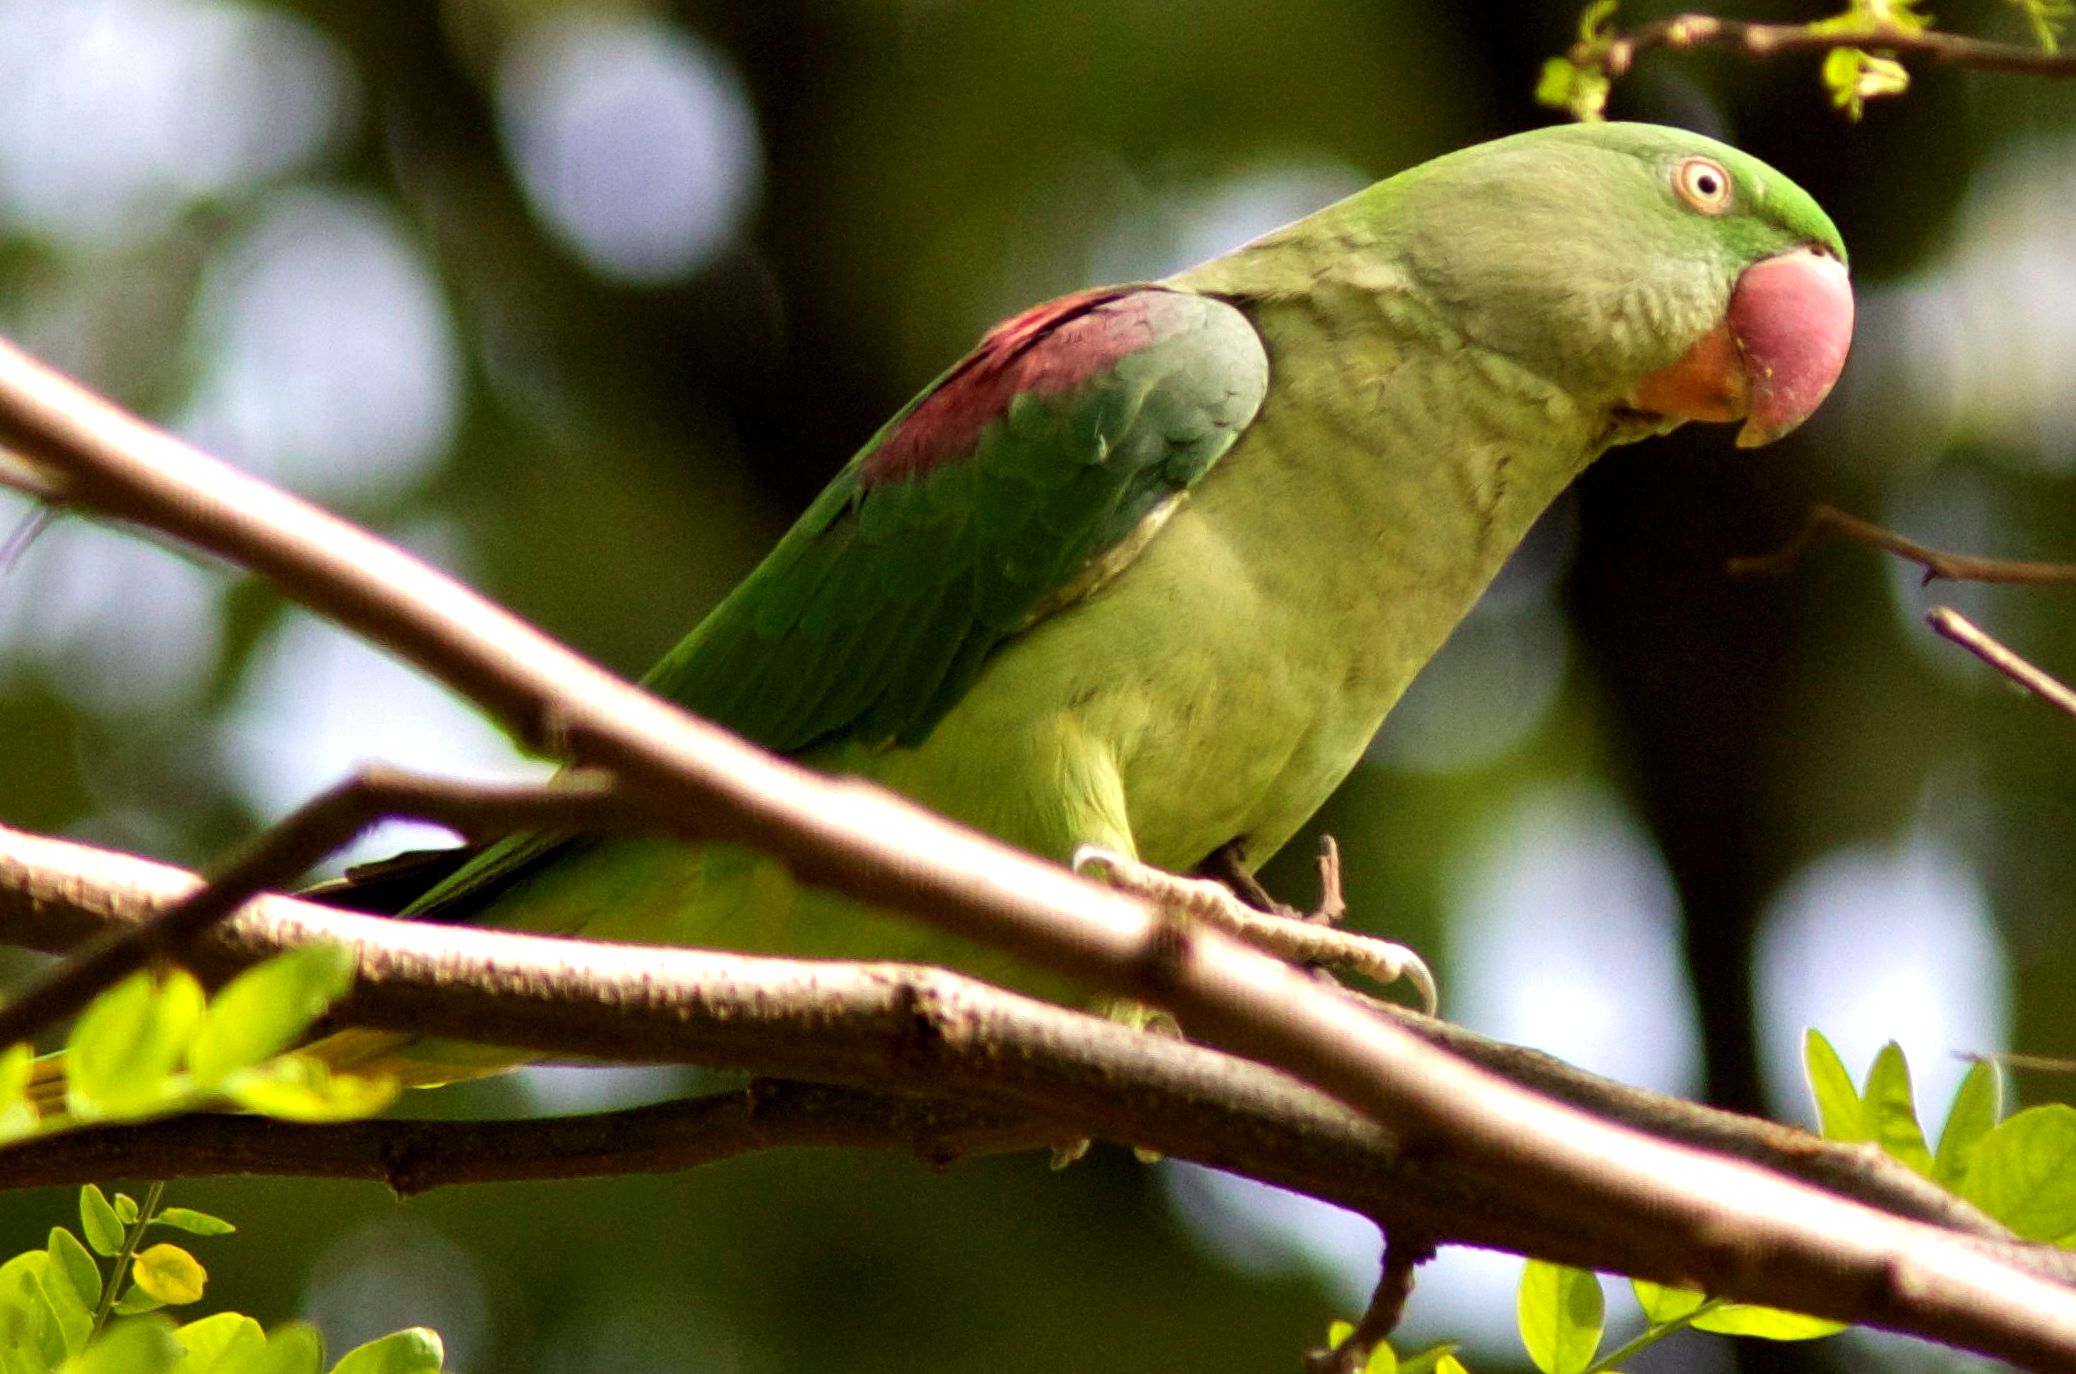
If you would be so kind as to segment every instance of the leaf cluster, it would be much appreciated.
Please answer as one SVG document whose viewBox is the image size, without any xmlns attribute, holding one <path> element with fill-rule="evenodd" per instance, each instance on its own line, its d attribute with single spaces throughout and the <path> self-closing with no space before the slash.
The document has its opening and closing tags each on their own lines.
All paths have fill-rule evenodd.
<svg viewBox="0 0 2076 1374">
<path fill-rule="evenodd" d="M 1824 1139 L 1873 1145 L 1922 1176 L 1948 1189 L 2024 1239 L 2076 1248 L 2076 1107 L 2054 1102 L 2002 1116 L 2002 1086 L 1995 1064 L 1983 1059 L 1973 1064 L 1956 1089 L 1934 1149 L 1920 1121 L 1908 1063 L 1898 1043 L 1885 1044 L 1858 1086 L 1826 1037 L 1813 1028 L 1804 1035 L 1804 1068 Z M 1529 1259 L 1517 1293 L 1517 1326 L 1524 1348 L 1540 1374 L 1610 1374 L 1638 1352 L 1683 1329 L 1777 1341 L 1800 1341 L 1834 1334 L 1846 1324 L 1631 1278 L 1629 1283 L 1647 1322 L 1643 1332 L 1605 1354 L 1600 1350 L 1605 1332 L 1605 1298 L 1599 1275 L 1559 1264 Z M 1403 1362 L 1382 1342 L 1363 1365 L 1364 1374 L 1466 1374 L 1450 1346 L 1440 1346 Z M 1350 1323 L 1335 1323 L 1329 1338 L 1335 1349 L 1354 1331 Z"/>
<path fill-rule="evenodd" d="M 159 1206 L 164 1189 L 155 1183 L 141 1200 L 88 1185 L 79 1194 L 80 1231 L 53 1227 L 46 1247 L 18 1254 L 0 1265 L 0 1374 L 324 1374 L 439 1374 L 445 1356 L 438 1334 L 421 1328 L 403 1330 L 362 1345 L 327 1367 L 321 1334 L 307 1323 L 292 1320 L 269 1330 L 250 1317 L 226 1311 L 176 1325 L 160 1309 L 199 1303 L 209 1278 L 203 1264 L 182 1244 L 148 1239 L 153 1231 L 175 1231 L 198 1237 L 220 1237 L 236 1230 L 227 1220 L 194 1209 Z"/>
<path fill-rule="evenodd" d="M 96 997 L 74 1024 L 61 1055 L 39 1062 L 26 1043 L 0 1051 L 0 1143 L 95 1122 L 129 1121 L 225 1104 L 277 1118 L 298 1121 L 334 1121 L 372 1116 L 393 1101 L 397 1088 L 390 1080 L 332 1075 L 317 1058 L 288 1052 L 352 982 L 353 953 L 337 945 L 313 944 L 275 957 L 241 973 L 211 998 L 193 976 L 179 967 L 140 971 Z"/>
<path fill-rule="evenodd" d="M 1742 26 L 1744 30 L 1763 29 L 1775 36 L 1786 34 L 1836 41 L 1825 50 L 1819 76 L 1833 103 L 1851 119 L 1861 119 L 1868 101 L 1900 95 L 1909 88 L 1910 72 L 1883 40 L 1916 39 L 1932 32 L 1934 20 L 1924 7 L 1928 0 L 1851 0 L 1842 12 L 1801 25 Z M 1587 122 L 1604 118 L 1613 79 L 1623 73 L 1642 39 L 1612 27 L 1618 0 L 1593 0 L 1582 10 L 1575 42 L 1565 54 L 1546 60 L 1535 93 L 1537 102 Z M 2058 53 L 2063 32 L 2076 7 L 2076 0 L 2007 0 L 2024 16 L 2036 46 L 2048 55 Z M 1670 34 L 1683 25 L 1708 25 L 1711 33 L 1734 26 L 1699 15 L 1648 26 Z M 1673 46 L 1688 46 L 1694 38 L 1656 38 Z M 1747 46 L 1762 52 L 1755 40 Z"/>
</svg>

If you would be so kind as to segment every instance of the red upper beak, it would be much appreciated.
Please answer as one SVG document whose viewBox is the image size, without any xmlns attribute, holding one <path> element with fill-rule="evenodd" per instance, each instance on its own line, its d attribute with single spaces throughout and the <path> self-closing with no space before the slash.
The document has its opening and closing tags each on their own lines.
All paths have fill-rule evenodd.
<svg viewBox="0 0 2076 1374">
<path fill-rule="evenodd" d="M 1739 447 L 1757 446 L 1781 437 L 1800 425 L 1828 395 L 1842 370 L 1849 349 L 1854 321 L 1854 302 L 1845 266 L 1828 252 L 1804 246 L 1763 260 L 1746 269 L 1735 284 L 1723 321 L 1674 362 L 1647 376 L 1628 398 L 1631 405 L 1654 413 L 1704 421 L 1746 420 L 1736 439 Z"/>
</svg>

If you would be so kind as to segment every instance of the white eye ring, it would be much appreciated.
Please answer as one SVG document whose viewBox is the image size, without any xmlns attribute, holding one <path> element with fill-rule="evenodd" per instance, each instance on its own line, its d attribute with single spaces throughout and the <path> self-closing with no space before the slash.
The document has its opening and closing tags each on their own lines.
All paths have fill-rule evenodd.
<svg viewBox="0 0 2076 1374">
<path fill-rule="evenodd" d="M 1706 215 L 1720 215 L 1730 207 L 1733 190 L 1732 180 L 1727 170 L 1720 162 L 1705 156 L 1691 156 L 1676 163 L 1672 171 L 1672 185 L 1682 199 L 1695 210 Z"/>
</svg>

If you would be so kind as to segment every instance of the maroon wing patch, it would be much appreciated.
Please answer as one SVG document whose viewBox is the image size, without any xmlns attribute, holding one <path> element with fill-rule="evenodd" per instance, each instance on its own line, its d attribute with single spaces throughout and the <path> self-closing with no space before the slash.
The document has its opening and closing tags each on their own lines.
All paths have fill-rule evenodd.
<svg viewBox="0 0 2076 1374">
<path fill-rule="evenodd" d="M 859 476 L 863 486 L 924 475 L 970 454 L 984 426 L 1004 413 L 1018 394 L 1049 396 L 1070 391 L 1154 340 L 1160 322 L 1154 317 L 1173 293 L 1159 287 L 1102 288 L 1066 296 L 1034 307 L 993 327 L 978 345 L 865 459 Z"/>
</svg>

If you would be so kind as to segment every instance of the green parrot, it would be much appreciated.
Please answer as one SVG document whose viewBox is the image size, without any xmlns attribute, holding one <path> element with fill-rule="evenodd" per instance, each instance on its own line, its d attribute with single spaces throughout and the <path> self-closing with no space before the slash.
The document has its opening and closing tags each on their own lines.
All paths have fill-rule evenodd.
<svg viewBox="0 0 2076 1374">
<path fill-rule="evenodd" d="M 861 776 L 1039 855 L 1065 862 L 1088 847 L 1183 874 L 1223 852 L 1247 872 L 1283 845 L 1352 769 L 1383 718 L 1553 498 L 1601 451 L 1694 421 L 1744 420 L 1739 444 L 1765 443 L 1798 425 L 1832 388 L 1849 347 L 1854 307 L 1838 230 L 1808 194 L 1770 166 L 1707 137 L 1645 124 L 1584 124 L 1540 129 L 1461 150 L 1413 168 L 1229 253 L 1160 281 L 1097 288 L 1037 306 L 999 325 L 868 440 L 763 562 L 643 679 L 650 691 L 817 770 Z M 403 914 L 605 938 L 817 957 L 918 960 L 1057 990 L 915 923 L 795 884 L 775 862 L 739 849 L 655 840 L 532 835 L 494 843 L 403 907 Z M 382 1068 L 426 1084 L 511 1066 L 514 1053 L 355 1032 L 322 1044 L 340 1069 Z"/>
</svg>

